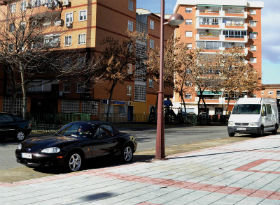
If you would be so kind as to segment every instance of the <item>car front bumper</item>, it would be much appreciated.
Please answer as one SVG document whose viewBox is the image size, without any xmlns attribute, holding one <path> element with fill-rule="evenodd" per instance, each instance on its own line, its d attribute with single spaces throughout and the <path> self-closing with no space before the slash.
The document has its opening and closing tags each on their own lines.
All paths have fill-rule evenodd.
<svg viewBox="0 0 280 205">
<path fill-rule="evenodd" d="M 228 129 L 228 133 L 235 133 L 250 134 L 259 134 L 261 130 L 260 131 L 260 127 L 246 127 L 232 126 L 228 126 L 227 129 Z"/>
<path fill-rule="evenodd" d="M 22 155 L 23 152 L 20 150 L 16 150 L 15 155 L 16 153 L 17 162 L 27 166 L 35 168 L 36 167 L 44 167 L 59 166 L 63 166 L 65 163 L 65 156 L 58 154 L 50 154 L 34 153 L 30 153 L 32 157 L 32 159 L 23 158 Z"/>
</svg>

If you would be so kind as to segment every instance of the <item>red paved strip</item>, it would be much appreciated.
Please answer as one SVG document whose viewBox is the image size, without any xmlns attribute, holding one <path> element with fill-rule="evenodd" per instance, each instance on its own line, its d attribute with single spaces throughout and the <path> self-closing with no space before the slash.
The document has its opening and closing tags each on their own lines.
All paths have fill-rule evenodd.
<svg viewBox="0 0 280 205">
<path fill-rule="evenodd" d="M 235 169 L 235 171 L 247 171 L 252 168 L 257 166 L 268 161 L 271 161 L 267 159 L 259 159 L 261 160 L 257 160 L 245 165 Z"/>
<path fill-rule="evenodd" d="M 115 173 L 109 172 L 94 172 L 91 174 L 107 177 L 112 177 L 120 180 L 129 181 L 152 184 L 162 186 L 177 187 L 186 189 L 202 191 L 206 191 L 210 192 L 235 195 L 241 195 L 251 197 L 255 197 L 259 198 L 266 199 L 280 200 L 280 192 L 267 191 L 263 190 L 252 189 L 248 189 L 237 187 L 222 186 L 200 183 L 195 183 L 183 181 L 179 181 L 168 179 L 155 178 L 139 176 L 122 174 Z M 259 159 L 258 164 L 261 164 Z M 250 163 L 252 167 L 253 164 L 254 163 Z M 253 165 L 257 164 L 256 161 Z M 262 160 L 262 164 L 263 162 L 265 160 Z"/>
<path fill-rule="evenodd" d="M 280 174 L 280 172 L 274 171 L 265 171 L 253 169 L 252 168 L 257 166 L 268 161 L 273 161 L 280 162 L 280 160 L 275 160 L 265 159 L 262 159 L 255 161 L 240 167 L 235 169 L 235 171 L 243 171 L 252 172 L 259 173 L 276 174 Z"/>
</svg>

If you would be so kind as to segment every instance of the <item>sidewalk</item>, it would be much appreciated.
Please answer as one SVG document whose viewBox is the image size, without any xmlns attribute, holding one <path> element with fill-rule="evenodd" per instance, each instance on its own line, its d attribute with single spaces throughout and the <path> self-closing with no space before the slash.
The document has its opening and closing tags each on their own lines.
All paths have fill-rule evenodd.
<svg viewBox="0 0 280 205">
<path fill-rule="evenodd" d="M 51 205 L 77 205 L 81 204 L 104 205 L 180 205 L 184 204 L 193 205 L 207 205 L 205 204 L 225 205 L 238 204 L 236 205 L 275 204 L 280 204 L 280 135 L 271 135 L 266 137 L 253 139 L 218 147 L 206 149 L 194 152 L 169 156 L 167 160 L 162 161 L 142 162 L 105 168 L 87 170 L 75 173 L 64 174 L 32 180 L 13 183 L 0 183 L 0 205 L 22 205 L 26 204 Z"/>
</svg>

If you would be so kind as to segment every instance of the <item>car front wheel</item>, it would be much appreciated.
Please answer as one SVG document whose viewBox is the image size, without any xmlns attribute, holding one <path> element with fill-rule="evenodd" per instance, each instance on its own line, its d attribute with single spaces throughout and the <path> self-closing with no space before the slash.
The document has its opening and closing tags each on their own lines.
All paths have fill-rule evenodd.
<svg viewBox="0 0 280 205">
<path fill-rule="evenodd" d="M 23 141 L 25 138 L 25 133 L 22 131 L 18 131 L 16 137 L 18 141 Z"/>
<path fill-rule="evenodd" d="M 133 159 L 133 150 L 131 146 L 129 145 L 127 145 L 123 148 L 122 153 L 122 161 L 126 163 L 128 163 L 132 161 Z"/>
<path fill-rule="evenodd" d="M 68 169 L 72 172 L 73 172 L 81 170 L 82 166 L 82 161 L 83 163 L 82 157 L 79 153 L 75 152 L 71 154 L 70 153 L 68 160 L 67 159 L 68 163 Z"/>
</svg>

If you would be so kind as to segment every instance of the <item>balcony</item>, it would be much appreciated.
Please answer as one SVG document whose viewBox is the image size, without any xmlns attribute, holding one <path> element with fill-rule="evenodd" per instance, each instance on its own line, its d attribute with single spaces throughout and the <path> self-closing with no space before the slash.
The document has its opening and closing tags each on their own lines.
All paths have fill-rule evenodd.
<svg viewBox="0 0 280 205">
<path fill-rule="evenodd" d="M 220 16 L 220 11 L 218 10 L 214 10 L 204 9 L 202 10 L 196 10 L 196 16 Z"/>
<path fill-rule="evenodd" d="M 207 34 L 209 35 L 205 34 L 196 34 L 196 40 L 199 41 L 222 41 L 224 40 L 224 36 L 222 35 L 217 35 Z"/>
<path fill-rule="evenodd" d="M 240 11 L 224 10 L 219 10 L 203 9 L 199 9 L 197 10 L 196 11 L 196 16 L 212 16 L 225 17 L 238 18 L 242 18 L 246 19 L 248 15 L 248 13 L 244 11 Z"/>
<path fill-rule="evenodd" d="M 243 37 L 231 36 L 225 36 L 225 41 L 228 42 L 234 42 L 247 43 L 248 41 L 248 36 L 247 35 Z"/>
<path fill-rule="evenodd" d="M 232 22 L 230 23 L 223 23 L 222 28 L 226 29 L 235 30 L 248 30 L 248 25 L 247 23 L 243 24 L 235 23 L 236 22 Z"/>
<path fill-rule="evenodd" d="M 225 12 L 224 16 L 227 17 L 238 18 L 242 18 L 246 19 L 248 15 L 248 13 L 244 11 L 239 12 L 237 11 L 233 11 L 225 10 Z"/>
</svg>

